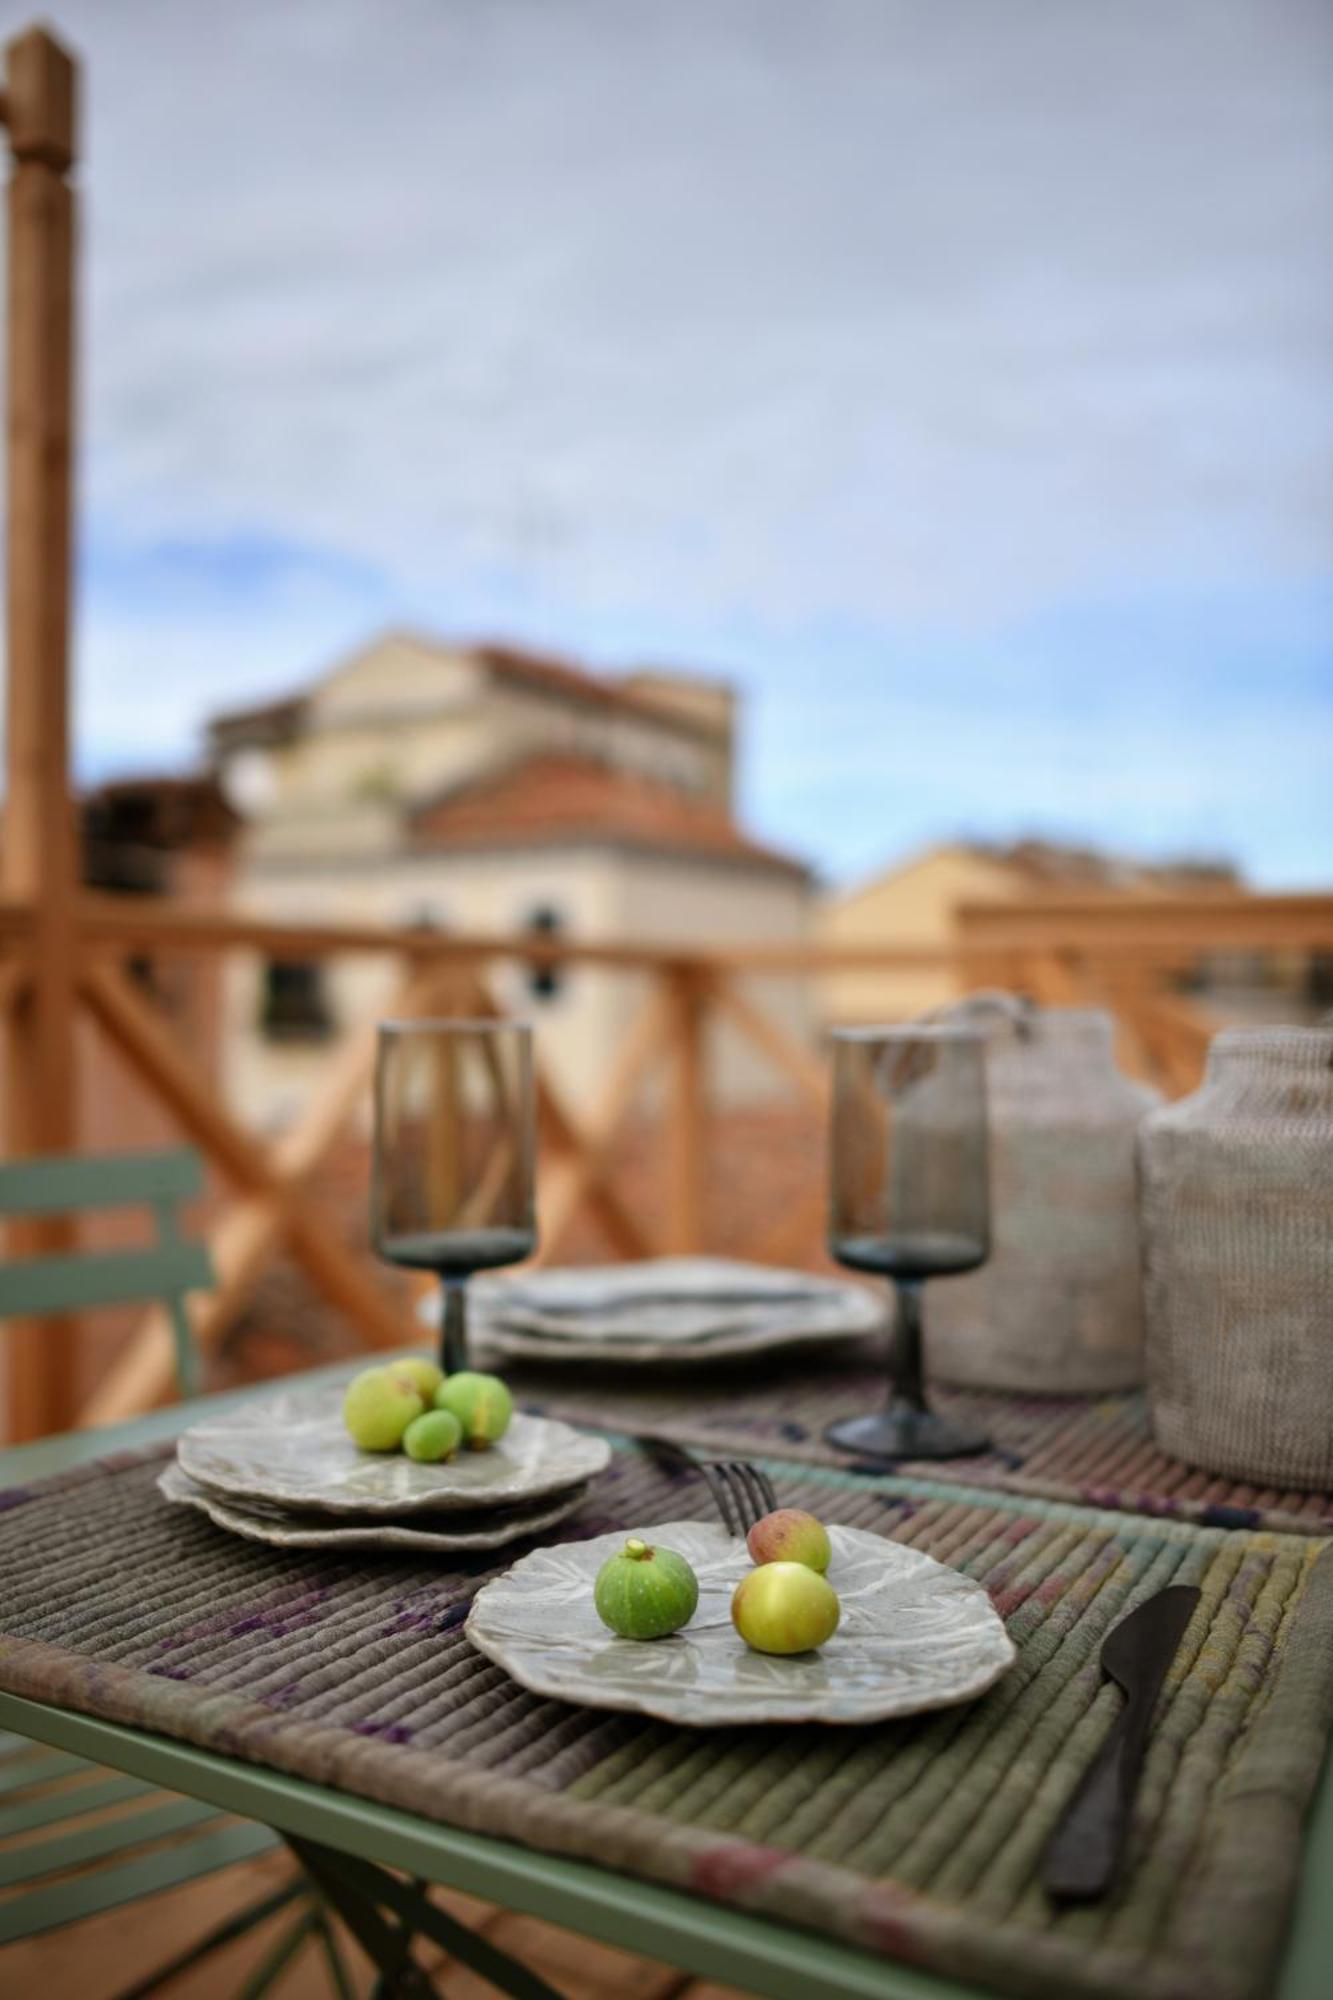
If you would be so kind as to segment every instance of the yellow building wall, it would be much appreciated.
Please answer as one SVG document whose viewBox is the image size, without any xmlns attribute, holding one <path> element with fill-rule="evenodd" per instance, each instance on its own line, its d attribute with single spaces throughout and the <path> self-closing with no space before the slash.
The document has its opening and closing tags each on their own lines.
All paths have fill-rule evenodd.
<svg viewBox="0 0 1333 2000">
<path fill-rule="evenodd" d="M 954 910 L 963 901 L 1012 900 L 1025 889 L 1017 872 L 961 847 L 941 847 L 823 903 L 816 916 L 816 934 L 822 946 L 888 947 L 898 945 L 949 945 L 954 937 Z M 947 970 L 919 969 L 831 972 L 820 980 L 820 1006 L 825 1022 L 847 1024 L 906 1019 L 956 998 L 962 989 L 956 976 Z"/>
</svg>

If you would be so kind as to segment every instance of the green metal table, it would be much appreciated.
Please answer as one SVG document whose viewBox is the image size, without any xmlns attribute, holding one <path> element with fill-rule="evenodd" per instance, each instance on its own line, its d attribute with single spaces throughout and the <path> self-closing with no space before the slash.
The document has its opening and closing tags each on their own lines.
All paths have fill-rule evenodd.
<svg viewBox="0 0 1333 2000">
<path fill-rule="evenodd" d="M 592 1864 L 548 1855 L 499 1839 L 476 1835 L 163 1737 L 0 1692 L 0 1727 L 263 1823 L 283 1835 L 303 1858 L 313 1852 L 401 1871 L 411 1879 L 450 1888 L 776 2000 L 984 2000 L 981 1991 Z M 1333 1985 L 1333 1763 L 1329 1757 L 1311 1815 L 1296 1909 L 1276 2000 L 1324 2000 Z M 193 1421 L 201 1408 L 219 1409 L 256 1393 L 253 1388 L 178 1405 L 107 1430 L 64 1435 L 0 1452 L 0 1488 L 59 1473 L 105 1454 L 171 1438 Z M 340 1377 L 341 1367 L 311 1374 L 310 1382 Z"/>
</svg>

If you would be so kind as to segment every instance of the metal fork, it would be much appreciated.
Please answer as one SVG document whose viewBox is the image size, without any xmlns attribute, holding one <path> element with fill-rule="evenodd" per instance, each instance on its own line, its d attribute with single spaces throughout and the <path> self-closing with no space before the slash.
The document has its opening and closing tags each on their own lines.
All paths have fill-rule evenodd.
<svg viewBox="0 0 1333 2000">
<path fill-rule="evenodd" d="M 648 1435 L 639 1435 L 634 1439 L 638 1445 L 661 1463 L 698 1474 L 704 1478 L 727 1532 L 743 1538 L 755 1522 L 778 1507 L 777 1496 L 767 1474 L 753 1463 L 743 1460 L 705 1460 L 696 1457 L 684 1447 L 669 1439 Z"/>
</svg>

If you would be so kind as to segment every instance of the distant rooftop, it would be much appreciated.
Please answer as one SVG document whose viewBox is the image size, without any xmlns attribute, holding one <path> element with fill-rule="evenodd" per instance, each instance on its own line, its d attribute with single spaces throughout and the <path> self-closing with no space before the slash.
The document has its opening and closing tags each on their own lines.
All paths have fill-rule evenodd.
<svg viewBox="0 0 1333 2000">
<path fill-rule="evenodd" d="M 809 871 L 801 861 L 747 837 L 719 804 L 589 758 L 559 754 L 539 754 L 516 762 L 497 774 L 485 774 L 415 809 L 408 834 L 415 849 L 447 850 L 534 846 L 548 840 L 599 842 L 750 865 L 807 879 Z"/>
<path fill-rule="evenodd" d="M 973 852 L 997 864 L 1029 874 L 1036 886 L 1175 891 L 1239 890 L 1244 884 L 1234 865 L 1221 858 L 1184 856 L 1151 863 L 1086 846 L 1056 842 L 1033 837 L 1006 844 L 971 841 L 964 844 Z"/>
<path fill-rule="evenodd" d="M 668 699 L 660 683 L 677 677 L 632 673 L 622 678 L 599 674 L 562 657 L 492 641 L 445 642 L 413 631 L 384 634 L 443 657 L 464 657 L 483 669 L 493 680 L 573 706 L 620 713 L 697 740 L 725 740 L 727 724 L 699 706 Z M 214 751 L 281 743 L 299 735 L 307 712 L 310 690 L 323 678 L 317 675 L 308 687 L 262 704 L 220 712 L 208 721 L 209 742 Z M 683 686 L 711 687 L 720 697 L 725 692 L 717 683 L 690 682 L 681 676 Z"/>
</svg>

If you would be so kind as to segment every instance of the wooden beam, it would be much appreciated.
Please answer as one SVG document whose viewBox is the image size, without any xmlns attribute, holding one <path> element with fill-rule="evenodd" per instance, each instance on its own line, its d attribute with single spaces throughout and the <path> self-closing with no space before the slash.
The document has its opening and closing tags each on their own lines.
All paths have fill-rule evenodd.
<svg viewBox="0 0 1333 2000">
<path fill-rule="evenodd" d="M 806 1190 L 742 1251 L 744 1256 L 758 1263 L 800 1267 L 808 1264 L 811 1242 L 822 1242 L 826 1231 L 828 1198 L 826 1188 L 821 1185 Z"/>
<path fill-rule="evenodd" d="M 673 1015 L 670 995 L 659 987 L 648 996 L 622 1039 L 596 1108 L 575 1135 L 578 1144 L 543 1174 L 541 1188 L 541 1261 L 551 1260 L 578 1208 L 594 1189 L 605 1189 L 611 1167 L 610 1150 L 648 1067 L 667 1048 Z"/>
<path fill-rule="evenodd" d="M 0 960 L 0 1021 L 5 1020 L 13 1009 L 22 1002 L 30 989 L 32 970 L 30 961 L 26 958 Z"/>
<path fill-rule="evenodd" d="M 810 1106 L 822 1116 L 828 1106 L 828 1077 L 825 1062 L 785 1031 L 730 980 L 720 977 L 710 984 L 709 993 L 715 1004 L 754 1045 L 759 1048 L 776 1070 L 787 1077 Z"/>
<path fill-rule="evenodd" d="M 53 36 L 35 27 L 9 42 L 6 52 L 6 109 L 13 168 L 8 187 L 7 484 L 7 774 L 3 860 L 5 894 L 30 908 L 33 978 L 30 992 L 6 1019 L 7 1149 L 17 1155 L 70 1152 L 77 1144 L 75 993 L 77 853 L 69 777 L 69 642 L 73 425 L 75 197 L 67 176 L 75 156 L 75 68 Z M 65 1427 L 76 1395 L 77 1325 L 64 1318 L 8 1328 L 8 1430 L 17 1440 Z M 9 1240 L 17 1254 L 59 1254 L 77 1241 L 71 1221 L 61 1216 L 15 1224 Z"/>
<path fill-rule="evenodd" d="M 1084 1007 L 1098 1004 L 1098 997 L 1090 987 L 1086 972 L 1072 952 L 1053 949 L 1023 955 L 1017 983 L 1019 988 L 1041 1006 Z"/>
<path fill-rule="evenodd" d="M 261 1144 L 238 1126 L 180 1050 L 163 1015 L 145 1001 L 119 969 L 106 962 L 86 965 L 80 975 L 80 987 L 91 1011 L 119 1053 L 211 1159 L 239 1186 L 249 1191 L 272 1191 L 278 1179 Z"/>
<path fill-rule="evenodd" d="M 672 1021 L 669 1048 L 673 1072 L 667 1111 L 667 1243 L 676 1254 L 695 1254 L 702 1250 L 704 1238 L 704 1196 L 708 1115 L 705 1040 L 708 989 L 693 967 L 681 965 L 671 977 Z"/>
<path fill-rule="evenodd" d="M 588 1183 L 587 1200 L 614 1252 L 620 1256 L 635 1260 L 655 1253 L 642 1226 L 607 1180 L 596 1176 Z M 586 1137 L 578 1121 L 569 1113 L 538 1055 L 534 1055 L 533 1076 L 539 1134 L 561 1154 L 577 1157 L 588 1150 Z M 479 1018 L 500 1018 L 504 1015 L 483 979 L 477 974 L 468 983 L 468 1006 Z"/>
<path fill-rule="evenodd" d="M 86 968 L 82 982 L 92 1010 L 134 1070 L 230 1177 L 246 1190 L 247 1199 L 223 1218 L 210 1245 L 220 1281 L 214 1292 L 195 1302 L 191 1321 L 202 1352 L 215 1347 L 242 1308 L 264 1263 L 283 1240 L 319 1289 L 357 1325 L 373 1346 L 400 1346 L 409 1334 L 400 1314 L 310 1203 L 303 1186 L 330 1149 L 367 1087 L 374 1063 L 375 1024 L 367 1023 L 348 1038 L 326 1083 L 293 1129 L 269 1153 L 236 1125 L 174 1046 L 167 1028 L 115 969 L 102 965 Z M 171 1387 L 170 1355 L 158 1314 L 153 1313 L 80 1415 L 81 1425 L 114 1421 L 165 1398 Z M 433 980 L 411 979 L 391 1006 L 394 1013 L 413 1014 L 429 1003 Z"/>
<path fill-rule="evenodd" d="M 1187 896 L 1044 897 L 1021 903 L 961 904 L 956 912 L 963 949 L 1039 951 L 1053 947 L 1091 953 L 1108 950 L 1152 957 L 1159 953 L 1175 959 L 1213 950 L 1333 949 L 1333 894 L 1244 895 L 1230 892 Z"/>
</svg>

